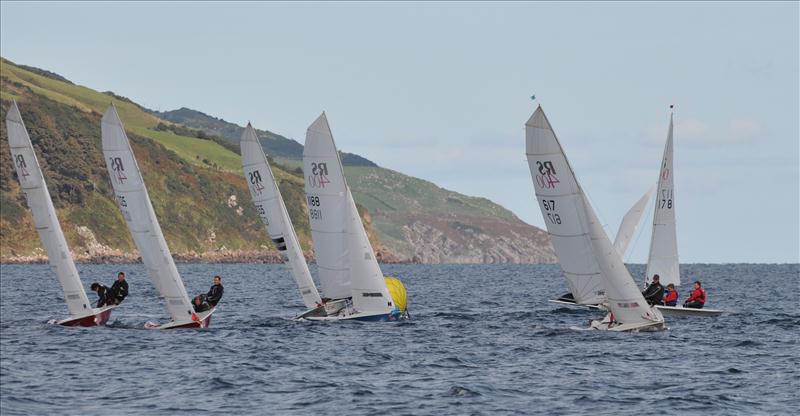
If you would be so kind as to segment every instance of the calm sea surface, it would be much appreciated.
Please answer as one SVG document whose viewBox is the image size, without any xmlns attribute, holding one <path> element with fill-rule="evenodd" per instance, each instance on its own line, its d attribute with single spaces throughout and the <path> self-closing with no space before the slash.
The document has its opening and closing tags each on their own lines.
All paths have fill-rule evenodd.
<svg viewBox="0 0 800 416">
<path fill-rule="evenodd" d="M 797 414 L 800 410 L 799 265 L 682 265 L 683 282 L 700 279 L 709 292 L 709 306 L 731 312 L 717 318 L 667 318 L 670 330 L 658 333 L 623 334 L 571 330 L 571 326 L 585 327 L 599 312 L 559 307 L 546 301 L 566 291 L 559 267 L 554 265 L 460 266 L 383 265 L 384 274 L 400 276 L 408 288 L 412 321 L 399 323 L 308 323 L 289 320 L 304 309 L 287 269 L 281 265 L 207 265 L 179 264 L 190 295 L 208 290 L 213 274 L 222 274 L 226 293 L 208 330 L 155 331 L 142 329 L 144 322 L 169 320 L 142 265 L 79 265 L 86 288 L 94 280 L 110 285 L 119 269 L 128 272 L 131 295 L 114 313 L 107 328 L 63 328 L 46 322 L 67 315 L 60 287 L 47 266 L 0 266 L 0 405 L 2 415 L 97 414 L 344 414 L 348 415 L 537 414 Z M 641 277 L 644 267 L 634 264 L 630 269 Z M 680 289 L 681 301 L 688 295 L 687 283 Z"/>
</svg>

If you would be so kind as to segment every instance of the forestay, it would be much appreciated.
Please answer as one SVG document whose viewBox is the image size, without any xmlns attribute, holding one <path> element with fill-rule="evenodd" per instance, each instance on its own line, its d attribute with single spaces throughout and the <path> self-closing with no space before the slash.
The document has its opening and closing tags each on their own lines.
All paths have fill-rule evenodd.
<svg viewBox="0 0 800 416">
<path fill-rule="evenodd" d="M 526 124 L 526 153 L 537 199 L 549 234 L 560 264 L 576 302 L 580 304 L 597 304 L 604 301 L 604 289 L 600 270 L 593 254 L 586 221 L 580 187 L 575 178 L 574 173 L 540 105 Z"/>
<path fill-rule="evenodd" d="M 114 106 L 110 106 L 104 115 L 101 124 L 103 152 L 117 201 L 149 275 L 165 302 L 174 323 L 192 322 L 193 310 L 185 288 L 173 260 L 155 214 L 138 166 L 121 122 Z"/>
<path fill-rule="evenodd" d="M 632 207 L 624 216 L 620 225 L 614 241 L 614 246 L 620 256 L 624 258 L 626 252 L 632 238 L 644 212 L 646 206 L 656 189 L 656 185 L 653 185 Z"/>
<path fill-rule="evenodd" d="M 659 275 L 661 284 L 665 286 L 670 283 L 680 286 L 680 277 L 676 230 L 673 167 L 673 118 L 671 113 L 668 133 L 659 174 L 653 221 L 653 227 L 645 281 L 649 284 L 655 274 Z"/>
<path fill-rule="evenodd" d="M 624 264 L 621 257 L 611 243 L 593 209 L 584 196 L 584 210 L 588 219 L 589 231 L 593 252 L 602 273 L 608 307 L 614 315 L 616 321 L 622 324 L 650 324 L 654 322 L 663 322 L 663 318 L 658 310 L 649 306 Z"/>
<path fill-rule="evenodd" d="M 351 286 L 349 264 L 349 249 L 346 230 L 347 193 L 342 168 L 326 116 L 323 112 L 308 128 L 303 153 L 303 170 L 305 177 L 305 191 L 307 200 L 312 238 L 313 239 L 322 293 L 326 298 L 335 299 L 351 297 Z"/>
<path fill-rule="evenodd" d="M 244 174 L 256 209 L 262 219 L 273 242 L 286 261 L 298 286 L 305 305 L 309 308 L 314 308 L 322 301 L 310 273 L 292 224 L 276 181 L 263 149 L 252 126 L 248 123 L 240 142 Z"/>
<path fill-rule="evenodd" d="M 58 219 L 38 161 L 36 157 L 28 134 L 15 101 L 7 113 L 6 122 L 9 143 L 13 163 L 28 205 L 31 210 L 35 227 L 39 235 L 48 257 L 51 268 L 56 275 L 65 293 L 65 298 L 70 315 L 76 317 L 92 314 L 92 308 L 81 282 Z"/>
</svg>

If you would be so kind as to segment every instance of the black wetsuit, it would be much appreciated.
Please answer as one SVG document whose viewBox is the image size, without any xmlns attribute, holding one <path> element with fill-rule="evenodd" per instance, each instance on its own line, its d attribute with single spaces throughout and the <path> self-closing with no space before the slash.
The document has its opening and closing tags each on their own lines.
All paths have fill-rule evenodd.
<svg viewBox="0 0 800 416">
<path fill-rule="evenodd" d="M 651 305 L 662 304 L 662 301 L 664 290 L 663 286 L 658 282 L 654 280 L 642 293 L 646 301 Z"/>
<path fill-rule="evenodd" d="M 207 301 L 207 299 L 206 295 L 199 295 L 194 299 L 192 303 L 194 310 L 198 313 L 206 311 L 210 309 L 211 307 Z M 197 299 L 200 299 L 200 303 L 199 306 L 196 302 Z"/>
<path fill-rule="evenodd" d="M 100 284 L 96 292 L 98 295 L 98 300 L 96 305 L 98 305 L 95 307 L 101 308 L 110 303 L 107 302 L 108 296 L 107 296 L 109 289 L 105 286 Z"/>
<path fill-rule="evenodd" d="M 107 295 L 108 303 L 111 304 L 111 302 L 118 305 L 127 297 L 128 293 L 128 284 L 126 280 L 120 281 L 118 280 L 114 282 Z"/>
<path fill-rule="evenodd" d="M 223 295 L 224 289 L 221 283 L 218 285 L 214 284 L 206 294 L 206 301 L 213 307 L 215 307 L 221 299 Z"/>
</svg>

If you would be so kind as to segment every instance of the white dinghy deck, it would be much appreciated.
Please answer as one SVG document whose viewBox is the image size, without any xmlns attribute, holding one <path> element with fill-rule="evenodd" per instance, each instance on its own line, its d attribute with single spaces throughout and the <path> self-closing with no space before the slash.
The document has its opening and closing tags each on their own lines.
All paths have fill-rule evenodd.
<svg viewBox="0 0 800 416">
<path fill-rule="evenodd" d="M 148 322 L 144 327 L 148 329 L 181 329 L 204 328 L 209 328 L 211 321 L 211 317 L 217 308 L 215 307 L 204 312 L 196 313 L 196 319 L 194 319 L 190 322 L 179 322 L 171 321 L 165 324 L 152 323 Z"/>
</svg>

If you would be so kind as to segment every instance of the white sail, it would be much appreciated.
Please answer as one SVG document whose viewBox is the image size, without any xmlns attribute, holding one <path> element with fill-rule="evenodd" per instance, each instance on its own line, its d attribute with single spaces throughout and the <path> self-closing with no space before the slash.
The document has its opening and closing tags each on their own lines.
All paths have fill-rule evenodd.
<svg viewBox="0 0 800 416">
<path fill-rule="evenodd" d="M 351 296 L 351 287 L 346 229 L 347 191 L 339 156 L 324 112 L 308 127 L 303 154 L 303 170 L 305 177 L 305 190 L 308 206 L 311 231 L 319 273 L 319 277 L 323 296 L 332 299 L 343 299 Z"/>
<path fill-rule="evenodd" d="M 192 323 L 193 309 L 185 288 L 173 260 L 155 214 L 140 171 L 129 142 L 115 107 L 110 106 L 102 118 L 101 127 L 103 152 L 118 204 L 150 277 L 164 301 L 174 323 Z"/>
<path fill-rule="evenodd" d="M 320 296 L 314 283 L 274 176 L 266 156 L 250 123 L 248 123 L 240 142 L 244 175 L 249 187 L 253 202 L 266 227 L 270 237 L 287 262 L 300 291 L 304 304 L 309 308 L 315 308 L 321 301 Z"/>
<path fill-rule="evenodd" d="M 538 108 L 526 123 L 526 153 L 537 199 L 549 234 L 560 264 L 576 302 L 580 304 L 597 304 L 603 302 L 605 293 L 600 269 L 594 256 L 588 230 L 580 187 L 575 178 L 574 173 L 541 107 Z"/>
<path fill-rule="evenodd" d="M 653 185 L 631 208 L 624 216 L 617 232 L 614 243 L 614 247 L 623 258 L 643 214 L 646 206 L 656 189 L 656 185 Z"/>
<path fill-rule="evenodd" d="M 593 209 L 584 195 L 584 210 L 588 221 L 590 238 L 592 243 L 593 252 L 602 273 L 607 301 L 607 306 L 613 314 L 617 323 L 632 325 L 643 324 L 647 325 L 656 322 L 663 322 L 663 318 L 657 309 L 648 305 L 639 289 L 624 264 L 620 255 L 611 243 Z"/>
<path fill-rule="evenodd" d="M 349 250 L 349 262 L 351 274 L 351 285 L 353 305 L 358 312 L 383 313 L 389 313 L 394 306 L 382 273 L 375 256 L 352 196 L 348 187 L 347 192 L 347 218 L 348 222 L 347 235 Z"/>
<path fill-rule="evenodd" d="M 22 189 L 26 197 L 27 203 L 32 213 L 34 223 L 47 254 L 50 265 L 57 277 L 64 291 L 69 314 L 74 317 L 89 315 L 94 311 L 88 299 L 74 263 L 62 230 L 39 164 L 34 152 L 30 139 L 15 101 L 7 113 L 6 122 L 9 144 L 15 169 Z"/>
<path fill-rule="evenodd" d="M 670 283 L 680 286 L 680 278 L 676 230 L 673 167 L 673 125 L 672 114 L 670 114 L 668 133 L 658 180 L 658 189 L 656 195 L 652 234 L 646 274 L 646 283 L 649 284 L 655 274 L 659 275 L 661 284 L 665 286 Z"/>
</svg>

